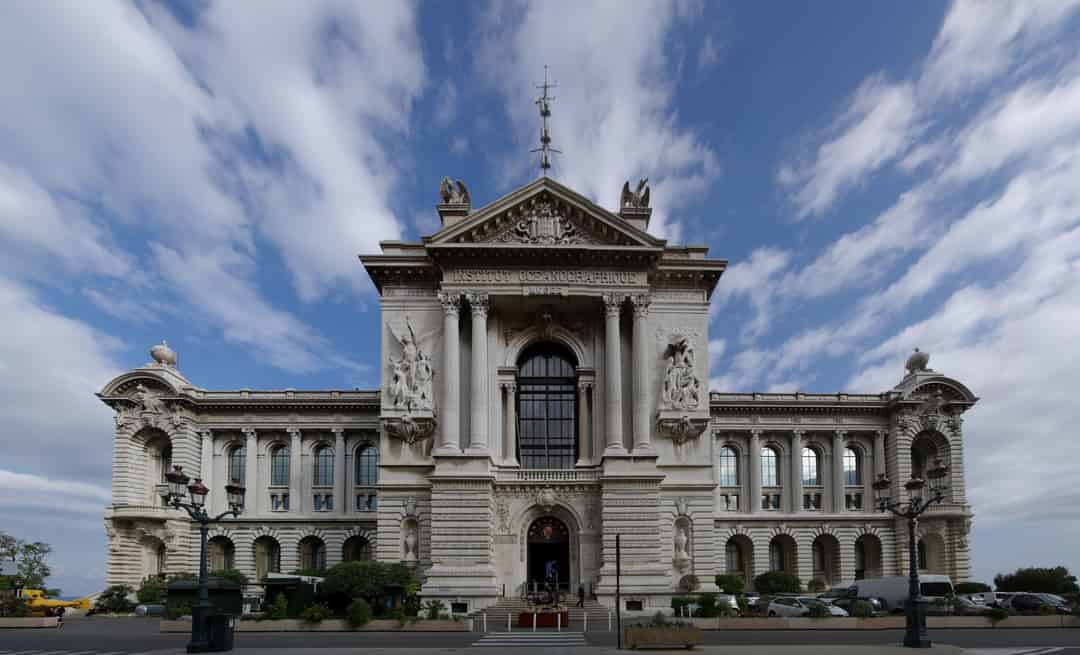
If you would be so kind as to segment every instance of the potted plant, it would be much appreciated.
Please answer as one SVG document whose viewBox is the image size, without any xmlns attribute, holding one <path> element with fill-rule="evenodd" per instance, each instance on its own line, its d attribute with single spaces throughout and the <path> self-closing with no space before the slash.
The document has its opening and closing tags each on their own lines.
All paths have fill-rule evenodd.
<svg viewBox="0 0 1080 655">
<path fill-rule="evenodd" d="M 628 648 L 635 649 L 641 646 L 648 646 L 653 647 L 662 646 L 691 648 L 701 643 L 701 632 L 698 628 L 687 622 L 669 620 L 662 612 L 657 612 L 650 622 L 627 626 L 624 630 L 624 643 Z"/>
</svg>

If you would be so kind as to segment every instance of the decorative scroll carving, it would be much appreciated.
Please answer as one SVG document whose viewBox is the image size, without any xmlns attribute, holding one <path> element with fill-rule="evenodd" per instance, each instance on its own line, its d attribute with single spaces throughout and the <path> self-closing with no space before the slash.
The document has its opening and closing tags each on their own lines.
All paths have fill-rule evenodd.
<svg viewBox="0 0 1080 655">
<path fill-rule="evenodd" d="M 471 292 L 466 294 L 470 307 L 471 312 L 473 316 L 480 316 L 486 318 L 489 308 L 489 294 L 485 292 Z"/>
<path fill-rule="evenodd" d="M 523 243 L 535 245 L 567 245 L 592 242 L 571 220 L 567 215 L 550 200 L 540 199 L 528 205 L 521 219 L 516 222 L 512 228 L 496 236 L 492 241 L 507 243 Z"/>
<path fill-rule="evenodd" d="M 630 296 L 630 298 L 633 308 L 634 317 L 647 317 L 649 314 L 649 309 L 653 298 L 648 294 L 635 294 Z"/>
<path fill-rule="evenodd" d="M 555 490 L 550 487 L 545 487 L 537 491 L 535 498 L 537 504 L 549 511 L 558 503 L 558 496 Z"/>
<path fill-rule="evenodd" d="M 417 512 L 416 499 L 412 497 L 407 497 L 404 502 L 404 511 L 406 517 L 417 517 Z"/>
<path fill-rule="evenodd" d="M 684 415 L 676 417 L 665 416 L 671 412 L 661 412 L 657 421 L 657 428 L 659 435 L 671 439 L 678 447 L 700 436 L 708 426 L 709 418 Z"/>
<path fill-rule="evenodd" d="M 382 420 L 383 426 L 389 436 L 402 440 L 410 445 L 431 437 L 436 429 L 436 419 L 432 416 L 419 416 L 404 415 L 400 416 L 385 416 Z"/>
<path fill-rule="evenodd" d="M 695 359 L 693 342 L 688 336 L 677 334 L 671 337 L 665 353 L 667 363 L 660 403 L 661 409 L 690 410 L 699 409 L 701 402 L 701 383 L 695 368 Z"/>
<path fill-rule="evenodd" d="M 675 499 L 676 511 L 677 515 L 684 516 L 689 516 L 689 499 L 685 497 L 679 497 Z"/>
<path fill-rule="evenodd" d="M 650 191 L 647 178 L 640 178 L 635 190 L 631 190 L 628 179 L 624 184 L 621 195 L 621 208 L 635 208 L 640 209 L 649 207 L 650 195 Z"/>
<path fill-rule="evenodd" d="M 441 291 L 437 294 L 440 302 L 443 308 L 444 314 L 455 317 L 459 315 L 461 300 L 461 293 L 445 292 Z"/>
<path fill-rule="evenodd" d="M 604 293 L 602 297 L 605 309 L 605 313 L 607 317 L 619 318 L 622 305 L 625 300 L 626 296 L 622 294 L 612 293 Z"/>
<path fill-rule="evenodd" d="M 395 409 L 414 410 L 433 410 L 433 385 L 434 368 L 429 354 L 422 349 L 409 320 L 406 318 L 404 333 L 399 335 L 392 329 L 390 330 L 401 346 L 402 352 L 399 358 L 389 357 L 391 371 L 387 391 L 388 404 Z"/>
</svg>

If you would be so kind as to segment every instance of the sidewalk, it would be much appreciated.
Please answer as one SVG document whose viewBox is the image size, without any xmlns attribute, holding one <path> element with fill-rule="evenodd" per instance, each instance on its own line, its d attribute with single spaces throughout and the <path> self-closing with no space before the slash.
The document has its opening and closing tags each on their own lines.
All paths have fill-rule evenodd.
<svg viewBox="0 0 1080 655">
<path fill-rule="evenodd" d="M 703 645 L 689 651 L 682 649 L 640 649 L 633 651 L 602 647 L 544 648 L 545 653 L 557 652 L 561 655 L 627 655 L 634 652 L 654 653 L 673 652 L 695 652 L 722 655 L 909 655 L 913 652 L 898 645 L 763 645 L 757 646 L 735 645 Z M 255 655 L 259 653 L 269 653 L 273 655 L 366 655 L 444 655 L 448 653 L 470 653 L 495 652 L 499 649 L 470 647 L 464 648 L 344 648 L 290 649 L 238 648 L 231 652 L 240 655 Z M 946 645 L 934 645 L 931 649 L 918 651 L 938 655 L 963 655 L 964 649 Z M 180 655 L 184 650 L 154 650 L 152 655 Z"/>
</svg>

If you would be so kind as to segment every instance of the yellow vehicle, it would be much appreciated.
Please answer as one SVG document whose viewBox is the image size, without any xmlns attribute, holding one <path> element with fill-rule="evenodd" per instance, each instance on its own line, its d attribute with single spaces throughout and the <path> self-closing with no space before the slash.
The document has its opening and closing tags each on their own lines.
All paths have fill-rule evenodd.
<svg viewBox="0 0 1080 655">
<path fill-rule="evenodd" d="M 34 615 L 41 615 L 50 616 L 54 614 L 58 608 L 67 608 L 88 610 L 90 607 L 90 599 L 84 598 L 67 601 L 46 597 L 44 591 L 39 589 L 23 589 L 19 595 L 26 603 Z"/>
</svg>

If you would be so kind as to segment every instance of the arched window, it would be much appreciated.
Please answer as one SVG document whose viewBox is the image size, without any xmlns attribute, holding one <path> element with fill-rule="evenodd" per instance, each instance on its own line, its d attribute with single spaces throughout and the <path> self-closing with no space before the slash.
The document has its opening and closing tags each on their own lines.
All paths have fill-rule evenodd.
<svg viewBox="0 0 1080 655">
<path fill-rule="evenodd" d="M 261 582 L 271 572 L 276 573 L 280 572 L 280 547 L 277 541 L 273 537 L 267 536 L 259 536 L 253 543 L 256 568 L 256 580 Z"/>
<path fill-rule="evenodd" d="M 804 447 L 802 450 L 802 484 L 809 486 L 819 486 L 821 483 L 820 466 L 820 459 L 817 451 L 812 448 Z"/>
<path fill-rule="evenodd" d="M 377 449 L 373 446 L 369 445 L 367 446 L 362 446 L 358 451 L 356 459 L 355 484 L 358 487 L 373 487 L 377 485 L 378 479 L 378 467 L 379 455 Z"/>
<path fill-rule="evenodd" d="M 519 460 L 524 468 L 545 469 L 568 469 L 574 467 L 577 449 L 576 390 L 576 372 L 573 357 L 563 348 L 554 344 L 546 343 L 530 347 L 519 360 L 517 401 L 518 405 L 518 423 L 517 444 Z"/>
<path fill-rule="evenodd" d="M 770 559 L 770 570 L 777 571 L 785 571 L 785 559 L 783 547 L 780 543 L 774 541 L 771 542 L 769 547 Z"/>
<path fill-rule="evenodd" d="M 301 540 L 299 545 L 301 569 L 307 571 L 323 571 L 326 567 L 326 551 L 325 544 L 319 537 L 309 536 Z"/>
<path fill-rule="evenodd" d="M 235 446 L 229 451 L 228 458 L 228 473 L 230 482 L 240 484 L 244 484 L 245 480 L 246 456 L 246 446 Z"/>
<path fill-rule="evenodd" d="M 229 570 L 234 568 L 234 546 L 230 539 L 223 536 L 216 536 L 208 540 L 208 551 L 209 567 L 211 571 Z"/>
<path fill-rule="evenodd" d="M 738 543 L 729 538 L 725 548 L 726 562 L 726 571 L 730 574 L 741 574 L 743 570 L 743 566 L 742 555 Z"/>
<path fill-rule="evenodd" d="M 843 466 L 845 485 L 850 486 L 857 486 L 862 484 L 863 479 L 861 458 L 856 450 L 850 447 L 844 448 L 843 462 Z"/>
<path fill-rule="evenodd" d="M 164 483 L 168 482 L 165 475 L 172 470 L 172 450 L 170 445 L 165 445 L 160 452 L 159 477 L 160 482 Z"/>
<path fill-rule="evenodd" d="M 764 487 L 774 487 L 780 485 L 779 457 L 778 453 L 772 446 L 766 446 L 761 449 L 760 461 L 761 471 L 761 485 Z"/>
<path fill-rule="evenodd" d="M 343 561 L 364 561 L 373 559 L 372 547 L 369 541 L 362 536 L 356 535 L 346 540 L 343 545 Z"/>
<path fill-rule="evenodd" d="M 271 486 L 288 486 L 290 474 L 290 450 L 288 446 L 281 445 L 273 448 L 271 452 Z"/>
<path fill-rule="evenodd" d="M 720 450 L 719 463 L 720 486 L 738 486 L 739 482 L 738 477 L 738 458 L 736 450 L 729 446 L 725 446 Z"/>
<path fill-rule="evenodd" d="M 824 544 L 816 539 L 812 544 L 813 569 L 815 576 L 821 575 L 826 569 L 825 551 Z"/>
<path fill-rule="evenodd" d="M 328 446 L 323 445 L 317 448 L 315 452 L 314 463 L 313 486 L 333 486 L 334 482 L 334 454 L 332 449 Z"/>
</svg>

